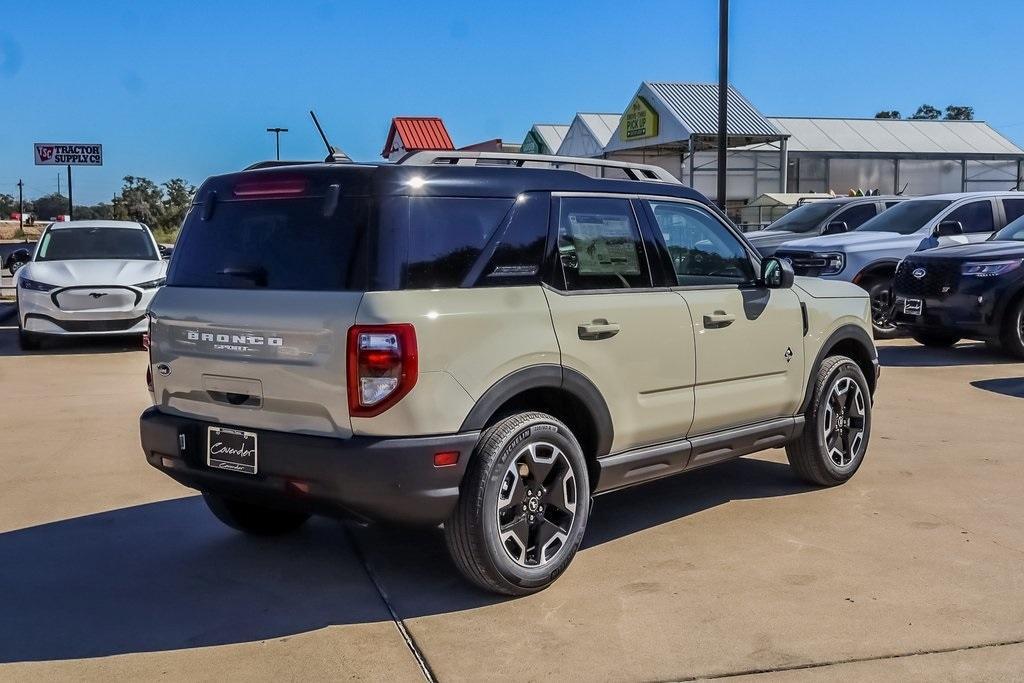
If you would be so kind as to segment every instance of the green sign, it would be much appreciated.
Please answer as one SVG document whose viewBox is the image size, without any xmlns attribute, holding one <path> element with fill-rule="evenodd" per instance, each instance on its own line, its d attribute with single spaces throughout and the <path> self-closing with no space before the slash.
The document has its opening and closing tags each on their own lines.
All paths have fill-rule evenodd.
<svg viewBox="0 0 1024 683">
<path fill-rule="evenodd" d="M 546 146 L 539 140 L 537 135 L 531 130 L 527 134 L 521 146 L 521 153 L 530 154 L 546 154 L 551 153 L 546 150 Z"/>
<path fill-rule="evenodd" d="M 620 137 L 623 141 L 627 141 L 654 137 L 658 135 L 659 119 L 657 112 L 648 104 L 644 98 L 638 95 L 631 103 L 623 115 L 620 127 Z"/>
</svg>

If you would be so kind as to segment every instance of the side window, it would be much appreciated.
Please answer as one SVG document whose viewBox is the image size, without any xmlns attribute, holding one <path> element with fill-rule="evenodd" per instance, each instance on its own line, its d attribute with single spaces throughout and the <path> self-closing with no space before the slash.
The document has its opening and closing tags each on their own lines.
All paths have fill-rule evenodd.
<svg viewBox="0 0 1024 683">
<path fill-rule="evenodd" d="M 517 201 L 511 218 L 503 232 L 499 236 L 488 261 L 476 279 L 476 286 L 489 287 L 540 284 L 540 273 L 548 231 L 550 196 L 546 193 L 525 193 Z"/>
<path fill-rule="evenodd" d="M 663 202 L 651 201 L 650 205 L 669 252 L 679 286 L 750 283 L 755 279 L 750 256 L 739 240 L 716 218 L 698 206 L 674 202 Z"/>
<path fill-rule="evenodd" d="M 558 235 L 558 251 L 567 290 L 611 289 L 645 287 L 652 285 L 644 247 L 630 202 L 626 199 L 581 197 L 565 197 L 560 200 Z"/>
<path fill-rule="evenodd" d="M 850 207 L 840 212 L 832 221 L 841 221 L 846 223 L 848 230 L 852 230 L 858 227 L 865 222 L 876 215 L 876 208 L 874 202 L 869 202 Z"/>
<path fill-rule="evenodd" d="M 423 197 L 410 200 L 408 247 L 404 285 L 405 289 L 424 289 L 458 287 L 513 204 L 513 199 L 457 198 L 449 197 Z"/>
<path fill-rule="evenodd" d="M 1001 200 L 1006 216 L 1006 220 L 1007 224 L 1015 220 L 1024 214 L 1024 199 L 1004 199 Z"/>
<path fill-rule="evenodd" d="M 988 199 L 973 202 L 957 207 L 941 221 L 958 221 L 962 224 L 964 233 L 976 233 L 993 232 L 995 228 L 991 203 Z"/>
</svg>

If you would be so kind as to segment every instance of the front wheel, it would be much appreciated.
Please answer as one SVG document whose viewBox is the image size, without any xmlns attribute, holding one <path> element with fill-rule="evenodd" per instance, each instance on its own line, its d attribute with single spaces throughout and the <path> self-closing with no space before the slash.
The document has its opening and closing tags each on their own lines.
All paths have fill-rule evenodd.
<svg viewBox="0 0 1024 683">
<path fill-rule="evenodd" d="M 1024 358 L 1024 298 L 1020 298 L 1009 307 L 1005 316 L 1000 340 L 1002 349 L 1007 354 L 1020 358 Z"/>
<path fill-rule="evenodd" d="M 912 334 L 913 339 L 924 346 L 936 348 L 948 348 L 960 341 L 960 337 L 953 335 L 934 332 L 914 331 Z"/>
<path fill-rule="evenodd" d="M 843 356 L 830 356 L 822 364 L 818 372 L 811 405 L 807 413 L 803 432 L 799 438 L 786 447 L 787 457 L 791 466 L 801 478 L 820 486 L 833 486 L 843 483 L 852 477 L 862 463 L 870 437 L 872 405 L 870 391 L 860 367 L 850 358 Z"/>
<path fill-rule="evenodd" d="M 307 521 L 311 515 L 297 512 L 277 510 L 209 493 L 203 492 L 203 499 L 211 511 L 221 522 L 234 529 L 251 535 L 264 536 L 281 535 L 295 530 Z"/>
<path fill-rule="evenodd" d="M 864 286 L 870 299 L 873 333 L 874 339 L 879 340 L 896 338 L 899 334 L 899 330 L 892 319 L 893 315 L 892 283 L 890 279 L 883 278 L 870 281 Z"/>
<path fill-rule="evenodd" d="M 586 462 L 578 442 L 567 426 L 550 415 L 531 412 L 511 416 L 490 427 L 483 433 L 465 477 L 456 508 L 445 525 L 445 536 L 450 555 L 463 575 L 478 586 L 493 592 L 515 596 L 533 593 L 549 586 L 571 563 L 583 537 L 589 514 L 591 496 Z"/>
</svg>

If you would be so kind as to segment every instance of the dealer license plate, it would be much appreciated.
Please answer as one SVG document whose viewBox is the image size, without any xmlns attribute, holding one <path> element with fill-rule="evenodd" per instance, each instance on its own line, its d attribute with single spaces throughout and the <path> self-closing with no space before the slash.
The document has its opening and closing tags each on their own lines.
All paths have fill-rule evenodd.
<svg viewBox="0 0 1024 683">
<path fill-rule="evenodd" d="M 920 315 L 922 311 L 922 301 L 919 299 L 904 299 L 903 313 L 907 315 Z"/>
<path fill-rule="evenodd" d="M 248 474 L 257 474 L 257 434 L 250 432 L 218 427 L 208 427 L 208 444 L 207 465 L 212 468 L 233 471 Z"/>
</svg>

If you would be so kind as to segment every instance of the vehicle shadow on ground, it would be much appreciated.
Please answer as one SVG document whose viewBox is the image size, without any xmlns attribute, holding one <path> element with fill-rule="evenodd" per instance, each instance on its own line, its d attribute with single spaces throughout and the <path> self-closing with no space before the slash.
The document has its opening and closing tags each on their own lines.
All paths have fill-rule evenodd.
<svg viewBox="0 0 1024 683">
<path fill-rule="evenodd" d="M 18 332 L 16 322 L 13 317 L 4 322 L 0 322 L 0 357 L 48 355 L 70 355 L 119 353 L 143 350 L 138 335 L 110 337 L 83 337 L 68 339 L 47 340 L 41 349 L 36 351 L 22 351 L 18 343 Z"/>
<path fill-rule="evenodd" d="M 962 343 L 950 348 L 943 349 L 931 348 L 920 345 L 904 346 L 877 346 L 880 364 L 884 367 L 941 367 L 1008 364 L 1018 362 L 1016 359 L 989 349 L 983 342 Z"/>
<path fill-rule="evenodd" d="M 971 386 L 983 390 L 1016 398 L 1024 398 L 1024 377 L 1014 377 L 1010 378 L 995 378 L 991 379 L 977 380 L 970 382 Z"/>
<path fill-rule="evenodd" d="M 464 610 L 501 602 L 502 598 L 479 591 L 465 582 L 448 559 L 440 530 L 412 530 L 348 523 L 353 535 L 335 521 L 316 519 L 294 535 L 267 539 L 245 537 L 222 526 L 209 514 L 198 496 L 116 510 L 0 534 L 1 662 L 69 659 L 257 641 L 296 634 L 332 625 L 388 621 L 391 616 L 362 565 L 364 556 L 401 617 L 406 618 Z M 780 464 L 746 459 L 598 498 L 582 550 L 585 554 L 615 539 L 734 500 L 788 495 L 810 490 Z"/>
</svg>

